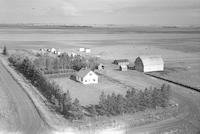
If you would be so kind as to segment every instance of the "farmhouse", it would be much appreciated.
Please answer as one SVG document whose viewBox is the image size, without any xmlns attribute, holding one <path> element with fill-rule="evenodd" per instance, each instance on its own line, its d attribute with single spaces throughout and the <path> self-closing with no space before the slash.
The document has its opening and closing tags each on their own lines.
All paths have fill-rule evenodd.
<svg viewBox="0 0 200 134">
<path fill-rule="evenodd" d="M 82 83 L 83 84 L 97 84 L 98 82 L 98 75 L 96 74 L 92 71 L 88 69 L 82 69 L 77 73 L 76 78 L 76 80 Z"/>
<path fill-rule="evenodd" d="M 127 65 L 120 65 L 120 71 L 127 71 Z"/>
<path fill-rule="evenodd" d="M 118 60 L 114 60 L 114 62 L 113 63 L 117 65 L 128 65 L 129 64 L 129 60 L 127 59 L 120 59 Z"/>
<path fill-rule="evenodd" d="M 148 72 L 159 71 L 163 71 L 164 69 L 164 62 L 161 56 L 140 56 L 136 58 L 135 63 L 135 68 L 137 71 L 144 72 Z"/>
</svg>

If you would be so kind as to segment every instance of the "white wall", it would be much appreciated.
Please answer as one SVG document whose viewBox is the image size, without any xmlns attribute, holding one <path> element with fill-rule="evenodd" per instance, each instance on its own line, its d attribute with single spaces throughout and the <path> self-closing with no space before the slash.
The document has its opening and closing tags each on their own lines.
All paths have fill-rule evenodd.
<svg viewBox="0 0 200 134">
<path fill-rule="evenodd" d="M 90 72 L 83 78 L 83 82 L 81 83 L 86 84 L 97 84 L 98 82 L 98 76 L 94 73 L 92 71 Z M 91 74 L 91 75 L 90 76 L 90 74 Z"/>
</svg>

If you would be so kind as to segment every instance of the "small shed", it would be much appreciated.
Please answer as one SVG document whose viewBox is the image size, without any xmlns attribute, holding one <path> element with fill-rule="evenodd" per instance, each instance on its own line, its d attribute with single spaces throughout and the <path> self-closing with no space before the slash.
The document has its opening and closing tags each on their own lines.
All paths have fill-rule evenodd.
<svg viewBox="0 0 200 134">
<path fill-rule="evenodd" d="M 127 59 L 117 59 L 119 60 L 114 60 L 114 62 L 113 63 L 117 65 L 128 65 L 129 64 L 129 60 Z"/>
<path fill-rule="evenodd" d="M 76 80 L 82 83 L 83 84 L 97 84 L 98 82 L 98 75 L 96 73 L 89 69 L 81 69 L 76 75 Z"/>
<path fill-rule="evenodd" d="M 131 70 L 135 70 L 135 64 L 133 63 L 129 63 L 131 64 L 127 65 L 128 69 Z"/>
<path fill-rule="evenodd" d="M 161 56 L 154 55 L 152 56 L 153 55 L 150 55 L 146 56 L 140 56 L 136 58 L 135 63 L 135 68 L 137 71 L 144 72 L 148 72 L 159 71 L 163 71 L 164 69 L 164 62 Z"/>
<path fill-rule="evenodd" d="M 98 70 L 104 70 L 105 66 L 101 63 L 96 67 Z"/>
<path fill-rule="evenodd" d="M 127 65 L 120 65 L 120 71 L 127 71 Z"/>
</svg>

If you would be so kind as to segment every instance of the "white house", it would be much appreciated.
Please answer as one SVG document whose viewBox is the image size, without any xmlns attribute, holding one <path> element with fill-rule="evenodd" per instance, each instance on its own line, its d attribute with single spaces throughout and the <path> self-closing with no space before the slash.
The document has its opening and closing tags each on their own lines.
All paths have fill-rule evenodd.
<svg viewBox="0 0 200 134">
<path fill-rule="evenodd" d="M 91 49 L 87 48 L 85 49 L 85 53 L 91 53 Z"/>
<path fill-rule="evenodd" d="M 80 53 L 81 52 L 84 52 L 85 50 L 85 48 L 79 48 Z"/>
<path fill-rule="evenodd" d="M 144 72 L 148 72 L 159 71 L 163 71 L 164 69 L 164 62 L 161 56 L 149 55 L 151 56 L 140 56 L 136 58 L 135 63 L 135 68 L 137 71 Z"/>
<path fill-rule="evenodd" d="M 98 82 L 98 75 L 89 69 L 81 69 L 76 75 L 76 80 L 82 83 L 83 84 L 97 84 Z"/>
</svg>

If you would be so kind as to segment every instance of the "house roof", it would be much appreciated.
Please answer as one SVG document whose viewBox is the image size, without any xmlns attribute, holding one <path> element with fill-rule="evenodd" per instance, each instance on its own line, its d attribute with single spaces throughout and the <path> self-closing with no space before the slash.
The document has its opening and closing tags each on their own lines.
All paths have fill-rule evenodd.
<svg viewBox="0 0 200 134">
<path fill-rule="evenodd" d="M 78 76 L 83 77 L 87 75 L 91 70 L 89 69 L 81 69 L 77 74 Z"/>
<path fill-rule="evenodd" d="M 161 56 L 157 55 L 149 55 L 151 56 L 147 55 L 149 56 L 139 56 L 138 59 L 139 57 L 142 61 L 144 66 L 153 65 L 157 65 L 164 64 L 164 62 Z"/>
</svg>

